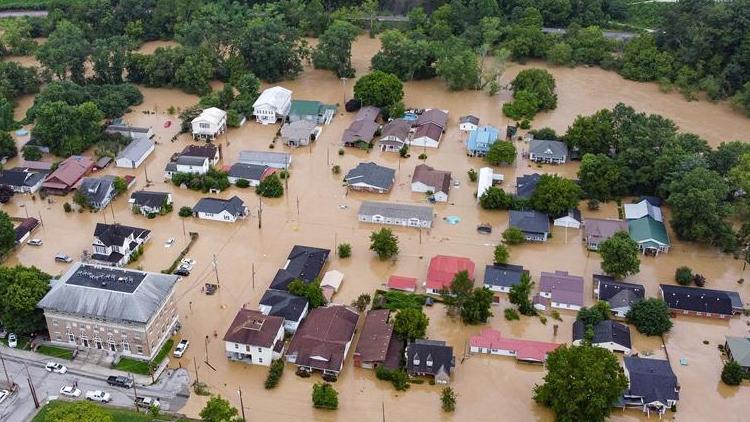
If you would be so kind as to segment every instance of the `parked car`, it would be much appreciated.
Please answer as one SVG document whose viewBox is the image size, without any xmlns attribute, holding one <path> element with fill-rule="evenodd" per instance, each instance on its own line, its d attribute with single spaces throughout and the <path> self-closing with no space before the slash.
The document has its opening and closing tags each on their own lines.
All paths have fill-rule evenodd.
<svg viewBox="0 0 750 422">
<path fill-rule="evenodd" d="M 186 269 L 182 268 L 177 268 L 179 269 L 175 270 L 173 274 L 176 275 L 184 277 L 186 277 L 190 275 L 190 271 Z"/>
<path fill-rule="evenodd" d="M 87 400 L 100 402 L 103 403 L 107 403 L 111 400 L 111 396 L 109 393 L 98 390 L 94 391 L 87 391 L 86 396 L 85 396 Z"/>
<path fill-rule="evenodd" d="M 7 390 L 0 390 L 0 403 L 2 403 L 6 398 L 10 396 L 10 392 Z"/>
<path fill-rule="evenodd" d="M 31 239 L 26 243 L 32 246 L 41 246 L 43 245 L 43 241 L 40 239 Z"/>
<path fill-rule="evenodd" d="M 126 388 L 132 388 L 133 384 L 133 379 L 128 377 L 122 376 L 110 376 L 106 379 L 108 384 L 114 386 Z"/>
<path fill-rule="evenodd" d="M 12 348 L 16 348 L 17 346 L 17 337 L 15 333 L 10 333 L 8 336 L 8 347 Z"/>
<path fill-rule="evenodd" d="M 82 391 L 74 386 L 63 386 L 60 390 L 60 394 L 69 397 L 80 397 Z"/>
<path fill-rule="evenodd" d="M 53 362 L 48 362 L 45 367 L 48 372 L 53 372 L 61 374 L 65 374 L 67 371 L 67 367 L 59 363 Z"/>
<path fill-rule="evenodd" d="M 178 344 L 175 349 L 173 353 L 174 356 L 179 358 L 183 356 L 189 345 L 189 341 L 186 339 L 182 339 Z"/>
<path fill-rule="evenodd" d="M 67 255 L 62 253 L 58 253 L 55 257 L 55 261 L 57 262 L 68 263 L 72 262 L 72 258 Z"/>
<path fill-rule="evenodd" d="M 135 399 L 135 405 L 142 408 L 149 409 L 153 406 L 153 407 L 160 408 L 160 403 L 157 398 L 145 397 L 140 397 L 136 396 Z"/>
</svg>

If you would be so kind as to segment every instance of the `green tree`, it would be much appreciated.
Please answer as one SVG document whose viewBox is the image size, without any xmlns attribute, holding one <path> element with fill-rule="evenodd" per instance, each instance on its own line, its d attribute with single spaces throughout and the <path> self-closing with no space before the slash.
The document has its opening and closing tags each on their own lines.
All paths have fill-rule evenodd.
<svg viewBox="0 0 750 422">
<path fill-rule="evenodd" d="M 543 69 L 525 69 L 518 73 L 518 74 L 511 83 L 514 101 L 523 101 L 536 106 L 534 112 L 556 109 L 557 104 L 557 96 L 555 92 L 555 81 L 553 76 L 547 71 Z M 530 117 L 527 112 L 522 115 L 528 118 L 533 118 L 533 113 Z"/>
<path fill-rule="evenodd" d="M 656 45 L 656 40 L 652 34 L 643 34 L 625 44 L 620 72 L 624 78 L 639 81 L 651 81 L 666 77 L 671 74 L 674 57 L 668 52 L 664 51 L 660 51 Z"/>
<path fill-rule="evenodd" d="M 11 220 L 9 215 L 4 211 L 0 211 L 0 255 L 4 255 L 11 249 L 15 246 L 15 233 L 14 226 Z"/>
<path fill-rule="evenodd" d="M 513 227 L 509 227 L 503 232 L 502 237 L 504 242 L 509 245 L 515 245 L 523 243 L 525 241 L 525 237 L 520 229 Z"/>
<path fill-rule="evenodd" d="M 546 54 L 547 60 L 551 63 L 557 65 L 568 65 L 573 64 L 573 49 L 568 43 L 564 42 L 558 42 L 550 47 Z"/>
<path fill-rule="evenodd" d="M 488 319 L 492 316 L 491 307 L 493 303 L 494 293 L 487 288 L 481 287 L 473 289 L 463 302 L 460 311 L 462 321 L 467 324 L 471 324 L 486 323 Z"/>
<path fill-rule="evenodd" d="M 455 314 L 462 309 L 464 302 L 467 300 L 473 289 L 474 280 L 470 278 L 467 271 L 460 271 L 455 274 L 449 286 L 443 289 L 440 293 L 447 308 L 448 314 Z"/>
<path fill-rule="evenodd" d="M 36 124 L 32 130 L 32 136 L 42 145 L 48 146 L 53 154 L 65 157 L 82 152 L 98 140 L 101 133 L 101 123 L 104 115 L 93 102 L 86 102 L 75 107 L 60 101 L 50 103 L 43 104 L 39 110 L 36 119 Z"/>
<path fill-rule="evenodd" d="M 193 215 L 193 211 L 191 207 L 187 206 L 183 206 L 179 209 L 178 214 L 181 217 L 190 217 Z"/>
<path fill-rule="evenodd" d="M 320 286 L 320 280 L 314 280 L 313 282 L 307 283 L 300 279 L 296 279 L 289 283 L 287 290 L 294 295 L 307 298 L 311 308 L 316 308 L 326 304 L 326 300 L 324 295 Z"/>
<path fill-rule="evenodd" d="M 338 245 L 338 256 L 341 258 L 347 258 L 351 257 L 352 249 L 351 245 L 347 243 L 343 243 Z"/>
<path fill-rule="evenodd" d="M 115 196 L 117 196 L 127 191 L 128 185 L 127 181 L 123 178 L 118 176 L 114 178 L 113 184 L 114 188 Z"/>
<path fill-rule="evenodd" d="M 558 421 L 604 421 L 612 410 L 615 403 L 620 399 L 628 384 L 622 368 L 613 354 L 605 349 L 586 345 L 579 347 L 563 345 L 548 355 L 546 362 L 548 371 L 544 378 L 544 383 L 534 387 L 534 398 L 536 402 L 552 409 Z"/>
<path fill-rule="evenodd" d="M 396 75 L 402 81 L 413 79 L 421 74 L 427 73 L 426 69 L 430 69 L 430 49 L 428 41 L 419 39 L 412 39 L 409 35 L 397 30 L 387 30 L 380 35 L 381 45 L 380 51 L 374 55 L 371 61 L 372 69 L 377 70 Z"/>
<path fill-rule="evenodd" d="M 371 242 L 370 249 L 376 253 L 381 260 L 385 260 L 393 257 L 399 254 L 398 237 L 388 228 L 381 228 L 379 231 L 371 233 L 370 238 Z"/>
<path fill-rule="evenodd" d="M 611 148 L 617 148 L 615 141 L 615 131 L 612 111 L 604 109 L 597 112 L 590 116 L 577 116 L 572 125 L 567 130 L 564 139 L 570 150 L 578 150 L 581 154 L 593 153 L 591 154 L 609 154 Z"/>
<path fill-rule="evenodd" d="M 312 0 L 306 3 L 304 13 L 301 24 L 302 29 L 308 34 L 314 36 L 318 36 L 323 33 L 329 24 L 329 15 L 326 11 L 325 8 L 320 0 Z"/>
<path fill-rule="evenodd" d="M 708 160 L 710 168 L 723 176 L 728 175 L 729 171 L 737 164 L 742 156 L 747 153 L 750 153 L 750 144 L 740 141 L 732 141 L 730 142 L 722 142 L 715 150 L 711 151 Z"/>
<path fill-rule="evenodd" d="M 88 401 L 76 401 L 52 407 L 49 411 L 44 414 L 44 418 L 42 422 L 114 422 L 113 417 L 100 406 Z"/>
<path fill-rule="evenodd" d="M 435 63 L 435 68 L 437 76 L 447 82 L 449 89 L 454 90 L 477 89 L 479 85 L 479 81 L 480 69 L 477 54 L 463 42 L 460 39 L 452 38 L 441 44 L 438 48 L 437 60 Z"/>
<path fill-rule="evenodd" d="M 543 174 L 540 178 L 536 188 L 531 198 L 531 205 L 535 210 L 553 215 L 560 215 L 568 210 L 576 207 L 581 199 L 581 189 L 574 181 L 554 175 Z"/>
<path fill-rule="evenodd" d="M 511 164 L 515 161 L 516 155 L 516 147 L 510 142 L 498 141 L 492 144 L 485 158 L 491 165 Z"/>
<path fill-rule="evenodd" d="M 427 327 L 429 324 L 429 318 L 418 308 L 407 308 L 403 309 L 400 309 L 395 316 L 393 321 L 394 333 L 406 340 L 412 341 L 416 339 L 422 338 L 425 336 Z"/>
<path fill-rule="evenodd" d="M 401 101 L 404 95 L 403 89 L 403 85 L 397 76 L 377 70 L 375 70 L 359 79 L 355 84 L 354 89 L 354 97 L 364 105 L 370 105 L 378 107 L 389 107 Z"/>
<path fill-rule="evenodd" d="M 0 323 L 6 330 L 21 334 L 26 334 L 44 330 L 46 325 L 42 311 L 37 308 L 37 304 L 46 294 L 50 288 L 49 283 L 51 276 L 34 267 L 26 267 L 22 266 L 10 267 L 0 267 Z M 16 240 L 7 214 L 0 212 L 0 251 L 7 252 L 8 243 Z"/>
<path fill-rule="evenodd" d="M 213 76 L 214 70 L 211 58 L 207 52 L 202 50 L 197 50 L 184 56 L 184 60 L 175 70 L 173 83 L 177 87 L 188 93 L 193 94 L 202 95 L 210 91 L 210 87 L 209 83 Z"/>
<path fill-rule="evenodd" d="M 609 303 L 605 301 L 597 301 L 591 308 L 583 307 L 578 311 L 576 318 L 579 321 L 583 322 L 587 329 L 592 328 L 591 329 L 602 321 L 611 320 L 611 309 Z"/>
<path fill-rule="evenodd" d="M 509 257 L 509 251 L 506 246 L 502 244 L 498 244 L 494 250 L 494 264 L 507 264 Z"/>
<path fill-rule="evenodd" d="M 484 192 L 480 198 L 480 206 L 484 209 L 510 209 L 513 200 L 511 196 L 507 194 L 499 187 L 491 186 Z"/>
<path fill-rule="evenodd" d="M 617 198 L 624 196 L 628 190 L 627 181 L 623 174 L 623 170 L 617 162 L 606 155 L 602 154 L 592 154 L 586 153 L 582 158 L 578 173 L 579 185 L 586 196 L 590 198 L 605 202 Z"/>
<path fill-rule="evenodd" d="M 304 43 L 300 38 L 297 30 L 286 24 L 281 17 L 256 17 L 247 22 L 237 42 L 237 47 L 244 58 L 250 70 L 258 77 L 269 82 L 275 82 L 286 79 L 293 79 L 303 70 L 302 61 L 307 55 L 307 49 Z"/>
<path fill-rule="evenodd" d="M 353 42 L 359 33 L 359 28 L 346 21 L 335 20 L 321 36 L 317 47 L 312 54 L 312 58 L 315 68 L 333 70 L 339 78 L 352 78 L 356 74 L 351 62 L 351 47 Z"/>
<path fill-rule="evenodd" d="M 740 364 L 735 361 L 727 361 L 724 365 L 721 374 L 721 379 L 724 384 L 731 386 L 737 386 L 741 384 L 743 379 L 746 375 L 745 371 Z"/>
<path fill-rule="evenodd" d="M 283 196 L 284 188 L 278 176 L 275 173 L 268 176 L 260 182 L 256 189 L 257 194 L 263 197 L 276 198 Z"/>
<path fill-rule="evenodd" d="M 39 148 L 35 146 L 27 146 L 23 148 L 23 159 L 29 161 L 37 161 L 42 158 L 42 154 Z"/>
<path fill-rule="evenodd" d="M 443 411 L 447 412 L 451 412 L 455 411 L 456 403 L 457 399 L 457 395 L 451 387 L 444 387 L 441 393 L 441 399 L 442 407 Z"/>
<path fill-rule="evenodd" d="M 632 274 L 639 272 L 640 266 L 640 252 L 638 244 L 633 240 L 627 232 L 622 231 L 616 233 L 611 237 L 600 244 L 598 250 L 602 259 L 601 266 L 603 271 L 607 274 L 619 279 Z"/>
<path fill-rule="evenodd" d="M 628 322 L 634 325 L 640 333 L 650 336 L 661 335 L 671 329 L 672 323 L 668 306 L 662 299 L 650 298 L 632 305 L 630 310 L 627 314 L 627 318 Z"/>
<path fill-rule="evenodd" d="M 0 132 L 0 158 L 6 158 L 10 159 L 18 155 L 18 152 L 15 141 L 8 132 Z"/>
<path fill-rule="evenodd" d="M 74 82 L 81 83 L 85 82 L 84 71 L 84 64 L 90 52 L 90 45 L 83 31 L 74 24 L 69 21 L 64 20 L 57 23 L 56 28 L 50 35 L 47 41 L 37 50 L 36 57 L 43 65 L 49 69 L 60 79 L 67 79 L 69 74 Z"/>
<path fill-rule="evenodd" d="M 530 295 L 535 283 L 531 279 L 528 273 L 524 272 L 521 277 L 520 282 L 511 286 L 508 297 L 510 302 L 518 307 L 519 311 L 524 315 L 531 316 L 537 314 L 530 299 Z"/>
<path fill-rule="evenodd" d="M 132 43 L 127 37 L 121 36 L 99 39 L 95 40 L 91 58 L 93 64 L 93 68 L 97 82 L 105 84 L 119 84 L 123 82 L 122 74 L 125 69 L 126 56 L 129 50 L 132 49 Z"/>
<path fill-rule="evenodd" d="M 313 385 L 312 396 L 313 406 L 317 408 L 332 410 L 338 409 L 338 393 L 330 383 L 317 383 Z"/>
<path fill-rule="evenodd" d="M 686 286 L 691 284 L 693 275 L 692 271 L 689 267 L 685 266 L 681 266 L 676 269 L 675 274 L 675 281 L 681 285 Z"/>
<path fill-rule="evenodd" d="M 199 414 L 203 422 L 238 422 L 238 410 L 232 406 L 228 401 L 220 396 L 212 396 L 208 401 L 206 405 Z"/>
</svg>

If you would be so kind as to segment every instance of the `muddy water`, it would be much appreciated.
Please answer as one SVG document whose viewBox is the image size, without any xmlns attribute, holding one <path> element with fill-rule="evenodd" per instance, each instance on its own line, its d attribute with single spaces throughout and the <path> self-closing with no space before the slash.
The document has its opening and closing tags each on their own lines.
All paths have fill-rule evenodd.
<svg viewBox="0 0 750 422">
<path fill-rule="evenodd" d="M 201 234 L 189 256 L 198 261 L 193 274 L 178 285 L 177 295 L 184 328 L 182 335 L 193 342 L 185 357 L 170 364 L 193 368 L 197 361 L 199 379 L 239 406 L 237 388 L 242 386 L 248 418 L 283 420 L 383 420 L 404 420 L 416 414 L 439 420 L 498 420 L 498 408 L 503 409 L 503 420 L 552 420 L 550 413 L 532 403 L 531 388 L 545 376 L 541 367 L 516 364 L 512 359 L 482 356 L 464 357 L 467 339 L 482 327 L 468 327 L 446 317 L 440 305 L 426 310 L 431 321 L 428 337 L 447 340 L 454 348 L 458 364 L 453 385 L 460 397 L 455 415 L 446 417 L 440 409 L 438 386 L 415 385 L 406 393 L 397 393 L 387 384 L 377 381 L 371 371 L 353 368 L 349 360 L 335 388 L 340 392 L 340 409 L 335 413 L 314 411 L 309 401 L 311 385 L 320 378 L 295 378 L 291 365 L 275 392 L 262 389 L 267 370 L 226 361 L 220 339 L 239 306 L 255 306 L 278 268 L 293 244 L 333 248 L 344 241 L 352 245 L 353 257 L 343 260 L 333 257 L 327 268 L 344 271 L 345 281 L 334 301 L 347 304 L 361 293 L 374 291 L 393 273 L 414 276 L 423 282 L 430 256 L 441 253 L 471 257 L 477 265 L 477 279 L 481 279 L 500 233 L 508 224 L 507 213 L 481 211 L 465 171 L 485 165 L 480 159 L 466 157 L 456 121 L 461 114 L 476 114 L 485 123 L 502 126 L 508 123 L 500 114 L 500 99 L 473 92 L 448 92 L 439 81 L 407 83 L 405 104 L 417 107 L 438 107 L 450 110 L 449 128 L 438 150 L 426 149 L 427 164 L 452 172 L 461 185 L 451 190 L 449 203 L 435 205 L 436 221 L 432 230 L 394 229 L 400 240 L 401 253 L 396 261 L 380 262 L 370 254 L 368 236 L 377 227 L 358 223 L 355 215 L 361 199 L 424 202 L 424 196 L 410 192 L 410 178 L 422 149 L 414 149 L 410 158 L 400 159 L 397 154 L 348 150 L 339 157 L 339 138 L 353 117 L 341 112 L 313 146 L 290 151 L 295 156 L 285 197 L 263 201 L 262 229 L 258 228 L 259 199 L 251 190 L 231 189 L 218 196 L 240 195 L 251 209 L 251 218 L 232 224 L 178 218 L 176 211 L 182 206 L 191 206 L 203 195 L 178 189 L 162 181 L 163 169 L 171 154 L 192 142 L 186 135 L 170 143 L 179 123 L 165 111 L 171 106 L 184 107 L 195 103 L 198 98 L 173 90 L 143 88 L 144 102 L 125 117 L 132 124 L 153 127 L 159 145 L 139 170 L 105 169 L 102 174 L 137 175 L 136 189 L 167 190 L 175 195 L 175 213 L 150 220 L 132 214 L 124 197 L 104 212 L 64 214 L 61 204 L 70 198 L 53 198 L 51 203 L 20 196 L 1 208 L 13 216 L 38 216 L 45 224 L 35 235 L 45 241 L 43 248 L 22 247 L 6 264 L 33 264 L 58 275 L 67 267 L 52 261 L 56 251 L 78 257 L 89 245 L 96 222 L 116 222 L 150 228 L 154 236 L 137 265 L 154 272 L 167 267 L 187 242 L 186 232 L 195 231 Z M 742 136 L 750 121 L 726 111 L 723 106 L 688 102 L 659 92 L 655 87 L 612 79 L 613 74 L 594 69 L 580 69 L 586 82 L 576 84 L 569 69 L 555 69 L 560 97 L 559 109 L 538 118 L 541 123 L 563 130 L 576 114 L 585 114 L 620 101 L 675 118 L 701 107 L 703 111 L 679 124 L 686 130 L 698 131 L 702 127 L 717 128 L 715 133 L 702 135 L 713 142 Z M 746 318 L 723 323 L 679 318 L 665 343 L 683 388 L 679 414 L 683 420 L 703 420 L 720 415 L 727 420 L 741 414 L 744 390 L 733 394 L 719 385 L 720 360 L 715 346 L 727 334 L 747 334 Z M 658 258 L 643 258 L 641 273 L 631 278 L 646 284 L 649 295 L 655 295 L 660 282 L 671 282 L 676 266 L 687 264 L 707 277 L 710 287 L 737 289 L 748 298 L 750 291 L 735 282 L 743 276 L 741 263 L 713 250 L 675 241 L 671 252 Z M 540 272 L 561 269 L 586 277 L 586 303 L 591 303 L 591 275 L 600 271 L 598 256 L 584 251 L 579 230 L 555 228 L 553 238 L 544 245 L 524 245 L 511 249 L 511 262 L 526 266 L 537 279 Z M 569 343 L 574 314 L 563 312 L 562 321 L 529 319 L 508 323 L 501 317 L 507 302 L 497 305 L 489 325 L 508 336 Z M 390 195 L 347 193 L 340 182 L 344 173 L 362 161 L 374 161 L 397 169 L 397 183 Z M 343 84 L 329 72 L 308 69 L 297 80 L 283 83 L 299 99 L 316 99 L 335 104 L 351 97 L 352 80 Z M 277 128 L 249 123 L 220 137 L 225 163 L 232 163 L 242 149 L 268 150 Z M 520 159 L 513 165 L 495 169 L 505 175 L 505 188 L 512 192 L 516 175 L 537 172 L 557 173 L 569 177 L 576 173 L 576 165 L 538 167 Z M 370 56 L 378 50 L 378 41 L 363 37 L 355 45 L 354 64 L 360 76 L 367 71 Z M 634 348 L 641 353 L 666 356 L 659 340 L 634 335 Z M 599 211 L 583 210 L 585 216 L 617 217 L 615 205 L 605 203 Z M 183 411 L 195 417 L 205 402 L 205 398 L 193 396 Z M 215 296 L 201 295 L 202 284 L 217 279 L 221 287 Z M 474 227 L 481 222 L 490 222 L 496 231 L 490 236 L 477 234 Z M 613 420 L 645 419 L 636 411 L 617 412 Z M 451 226 L 442 219 L 447 216 L 460 216 L 461 223 Z M 164 240 L 175 237 L 176 245 L 165 249 Z M 679 367 L 678 357 L 688 357 L 689 366 Z M 332 165 L 341 165 L 342 175 L 332 175 Z M 168 130 L 162 126 L 167 119 L 175 122 Z M 723 125 L 711 125 L 718 119 L 730 119 Z M 218 264 L 216 273 L 210 262 L 215 255 Z M 277 142 L 273 150 L 288 150 Z M 207 356 L 215 371 L 203 362 Z"/>
</svg>

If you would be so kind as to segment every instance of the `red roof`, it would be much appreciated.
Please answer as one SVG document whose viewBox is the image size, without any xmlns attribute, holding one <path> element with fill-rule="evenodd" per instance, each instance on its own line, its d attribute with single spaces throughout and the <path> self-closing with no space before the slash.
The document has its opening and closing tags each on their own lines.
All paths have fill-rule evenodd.
<svg viewBox="0 0 750 422">
<path fill-rule="evenodd" d="M 412 277 L 408 277 L 393 275 L 388 279 L 387 286 L 390 289 L 413 291 L 416 290 L 417 279 Z"/>
<path fill-rule="evenodd" d="M 449 287 L 455 275 L 459 272 L 464 271 L 468 272 L 469 278 L 473 279 L 474 275 L 475 264 L 468 258 L 437 255 L 431 259 L 430 265 L 428 270 L 426 287 L 430 289 L 440 289 Z"/>
<path fill-rule="evenodd" d="M 529 340 L 503 338 L 500 331 L 489 328 L 484 328 L 479 335 L 470 337 L 470 346 L 489 349 L 498 349 L 508 351 L 514 351 L 517 359 L 526 361 L 545 362 L 547 354 L 557 349 L 560 345 L 555 343 L 544 342 Z"/>
</svg>

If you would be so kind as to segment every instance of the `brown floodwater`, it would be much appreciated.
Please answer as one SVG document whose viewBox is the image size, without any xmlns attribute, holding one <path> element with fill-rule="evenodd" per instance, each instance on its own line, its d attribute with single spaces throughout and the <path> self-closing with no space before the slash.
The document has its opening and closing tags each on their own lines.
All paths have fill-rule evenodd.
<svg viewBox="0 0 750 422">
<path fill-rule="evenodd" d="M 22 246 L 5 264 L 35 265 L 55 275 L 67 267 L 52 261 L 56 252 L 64 252 L 76 258 L 89 248 L 95 223 L 105 221 L 146 227 L 153 231 L 152 240 L 136 265 L 153 272 L 166 268 L 187 243 L 186 231 L 201 233 L 189 256 L 197 260 L 193 273 L 176 287 L 184 335 L 193 344 L 184 357 L 170 364 L 188 367 L 192 374 L 197 361 L 199 379 L 239 407 L 238 388 L 242 388 L 247 416 L 252 419 L 297 420 L 406 420 L 416 415 L 435 420 L 498 420 L 500 408 L 503 421 L 553 420 L 550 412 L 533 403 L 531 389 L 546 373 L 542 367 L 519 364 L 509 358 L 465 355 L 468 338 L 482 328 L 448 318 L 441 306 L 425 309 L 430 319 L 429 338 L 447 340 L 454 348 L 457 364 L 452 386 L 459 395 L 457 411 L 447 416 L 440 409 L 440 387 L 416 384 L 406 393 L 395 392 L 390 385 L 375 379 L 374 372 L 353 367 L 350 357 L 337 384 L 341 408 L 335 412 L 314 411 L 310 403 L 311 385 L 320 378 L 298 379 L 290 365 L 275 391 L 262 388 L 268 370 L 226 360 L 221 337 L 241 305 L 255 306 L 294 243 L 333 248 L 343 242 L 352 244 L 353 256 L 348 259 L 331 258 L 328 268 L 343 271 L 345 281 L 333 301 L 348 304 L 360 294 L 380 287 L 393 272 L 424 280 L 431 255 L 448 254 L 470 257 L 477 264 L 479 280 L 508 221 L 507 213 L 481 211 L 465 171 L 485 166 L 481 159 L 467 157 L 456 121 L 461 114 L 476 114 L 484 123 L 503 127 L 509 121 L 500 114 L 501 98 L 475 92 L 449 92 L 440 81 L 407 82 L 405 104 L 415 107 L 437 107 L 449 110 L 449 128 L 438 150 L 426 149 L 428 165 L 451 171 L 461 186 L 452 188 L 448 202 L 433 206 L 437 217 L 432 230 L 394 229 L 400 240 L 401 253 L 395 261 L 379 262 L 368 249 L 370 232 L 379 227 L 358 223 L 356 213 L 361 199 L 425 202 L 424 196 L 410 192 L 410 178 L 422 149 L 414 149 L 410 158 L 402 159 L 396 154 L 348 149 L 339 157 L 339 138 L 354 116 L 341 112 L 313 146 L 288 151 L 295 155 L 285 197 L 263 201 L 262 229 L 258 228 L 259 199 L 252 190 L 231 189 L 217 196 L 239 195 L 251 210 L 252 217 L 234 224 L 180 218 L 176 211 L 182 206 L 192 206 L 203 194 L 177 188 L 162 180 L 164 166 L 172 154 L 192 142 L 187 134 L 170 143 L 180 123 L 166 111 L 171 106 L 183 108 L 196 103 L 197 97 L 175 90 L 143 88 L 144 103 L 125 116 L 130 124 L 153 127 L 158 144 L 155 151 L 138 170 L 107 168 L 102 174 L 136 175 L 136 189 L 167 190 L 175 195 L 175 212 L 152 220 L 132 214 L 124 197 L 102 212 L 64 214 L 62 204 L 72 198 L 53 197 L 50 202 L 19 195 L 1 208 L 14 217 L 35 216 L 45 223 L 34 236 L 46 241 L 41 248 Z M 661 93 L 655 85 L 631 83 L 600 69 L 551 68 L 557 79 L 560 102 L 557 110 L 538 116 L 537 126 L 549 125 L 562 132 L 577 114 L 587 114 L 620 101 L 675 119 L 683 129 L 701 134 L 713 144 L 730 139 L 742 139 L 750 128 L 750 121 L 724 106 L 704 102 L 688 103 L 677 95 Z M 694 318 L 679 318 L 666 340 L 666 352 L 659 339 L 633 334 L 634 349 L 645 354 L 670 357 L 683 389 L 678 416 L 685 421 L 714 419 L 735 420 L 746 412 L 747 389 L 734 390 L 721 386 L 719 379 L 721 363 L 716 346 L 725 335 L 747 334 L 747 317 L 726 322 L 712 322 Z M 646 284 L 649 295 L 655 295 L 661 282 L 671 282 L 676 267 L 687 264 L 707 278 L 710 287 L 739 290 L 747 298 L 750 291 L 736 281 L 749 275 L 740 262 L 711 249 L 677 241 L 672 233 L 674 245 L 669 254 L 642 259 L 641 273 L 629 279 Z M 583 250 L 580 230 L 555 228 L 553 238 L 545 244 L 529 244 L 511 248 L 511 262 L 528 267 L 535 279 L 541 271 L 565 270 L 585 277 L 587 303 L 592 303 L 591 275 L 600 271 L 598 255 Z M 562 321 L 549 320 L 546 325 L 534 317 L 508 323 L 502 317 L 506 301 L 495 306 L 489 325 L 508 336 L 569 343 L 574 313 L 563 312 Z M 341 104 L 352 95 L 353 80 L 343 83 L 330 72 L 307 69 L 298 79 L 280 84 L 294 91 L 294 97 Z M 395 188 L 387 195 L 347 193 L 341 183 L 342 175 L 361 161 L 374 161 L 397 169 Z M 277 128 L 250 123 L 220 137 L 225 163 L 233 163 L 242 149 L 268 150 Z M 495 169 L 505 175 L 505 188 L 512 192 L 516 175 L 540 172 L 574 176 L 578 165 L 535 166 L 521 158 L 513 165 Z M 360 36 L 355 45 L 353 61 L 359 76 L 367 72 L 370 58 L 378 49 L 379 41 Z M 617 217 L 615 204 L 605 204 L 597 211 L 582 209 L 585 216 Z M 207 399 L 193 394 L 183 411 L 195 417 Z M 217 279 L 221 287 L 214 297 L 201 294 L 202 283 Z M 638 411 L 617 411 L 613 420 L 646 420 Z M 492 235 L 479 235 L 474 228 L 483 221 L 496 228 Z M 32 103 L 30 97 L 20 100 L 16 116 Z M 442 218 L 457 215 L 462 221 L 452 226 Z M 523 66 L 513 66 L 504 77 L 506 81 Z M 343 174 L 332 175 L 331 166 L 340 164 Z M 175 246 L 164 248 L 164 241 L 175 237 Z M 217 275 L 210 263 L 214 255 L 218 263 Z M 688 358 L 688 366 L 679 366 L 680 357 Z M 162 127 L 166 120 L 174 121 L 169 129 Z M 278 142 L 274 150 L 288 150 Z"/>
</svg>

